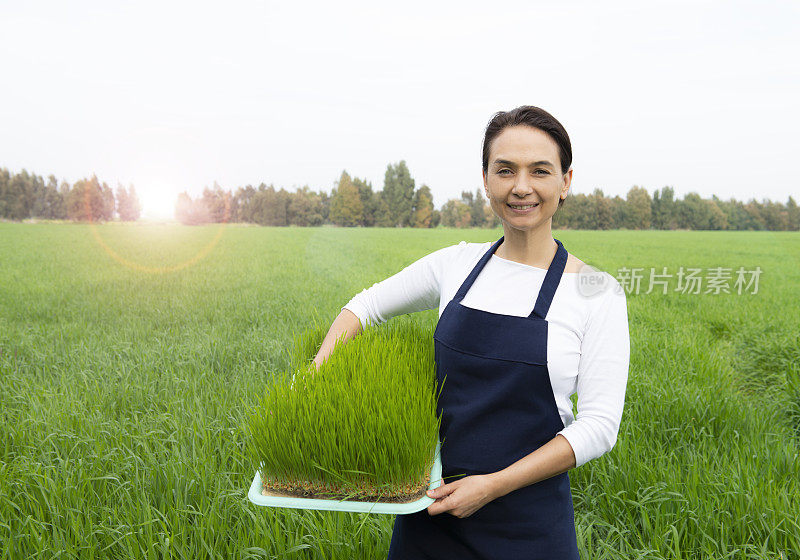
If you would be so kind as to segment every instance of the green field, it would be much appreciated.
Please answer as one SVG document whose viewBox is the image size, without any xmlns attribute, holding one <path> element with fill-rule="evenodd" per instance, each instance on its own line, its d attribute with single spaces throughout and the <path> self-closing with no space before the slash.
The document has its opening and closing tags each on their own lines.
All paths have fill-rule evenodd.
<svg viewBox="0 0 800 560">
<path fill-rule="evenodd" d="M 272 373 L 286 368 L 294 335 L 320 321 L 330 322 L 353 295 L 433 250 L 461 241 L 496 241 L 502 231 L 452 230 L 147 226 L 0 223 L 0 558 L 385 558 L 394 517 L 389 516 L 260 508 L 249 503 L 245 494 L 253 475 L 244 458 L 240 428 Z M 800 558 L 800 444 L 800 311 L 800 232 L 759 232 L 558 231 L 553 234 L 577 257 L 616 276 L 620 267 L 666 268 L 673 274 L 681 267 L 762 268 L 757 294 L 629 293 L 628 297 L 631 343 L 630 380 L 618 443 L 612 451 L 571 472 L 581 559 L 620 558 L 689 559 Z M 420 315 L 434 322 L 438 313 L 431 309 Z"/>
</svg>

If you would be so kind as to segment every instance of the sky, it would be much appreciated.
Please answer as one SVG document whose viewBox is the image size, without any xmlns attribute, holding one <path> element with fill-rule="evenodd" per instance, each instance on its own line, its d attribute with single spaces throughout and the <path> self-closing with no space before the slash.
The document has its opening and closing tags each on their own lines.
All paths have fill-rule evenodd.
<svg viewBox="0 0 800 560">
<path fill-rule="evenodd" d="M 800 2 L 649 1 L 459 2 L 406 1 L 390 4 L 366 1 L 312 2 L 90 2 L 50 2 L 3 0 L 0 8 L 0 165 L 15 173 L 25 170 L 71 183 L 94 174 L 111 186 L 134 184 L 143 206 L 144 218 L 172 217 L 176 195 L 184 190 L 194 197 L 216 182 L 225 189 L 264 183 L 291 191 L 304 186 L 330 192 L 344 170 L 382 190 L 386 165 L 405 160 L 417 185 L 429 185 L 437 208 L 463 191 L 481 188 L 481 143 L 486 125 L 494 113 L 532 104 L 551 112 L 568 130 L 574 151 L 572 195 L 602 189 L 607 196 L 623 195 L 635 184 L 651 192 L 670 185 L 679 197 L 691 191 L 707 197 L 782 201 L 800 198 L 800 166 L 795 165 L 800 127 Z"/>
</svg>

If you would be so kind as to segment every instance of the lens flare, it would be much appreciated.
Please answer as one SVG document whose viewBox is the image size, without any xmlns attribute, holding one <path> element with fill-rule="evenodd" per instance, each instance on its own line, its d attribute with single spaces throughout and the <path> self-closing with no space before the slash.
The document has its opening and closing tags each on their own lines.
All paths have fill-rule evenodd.
<svg viewBox="0 0 800 560">
<path fill-rule="evenodd" d="M 84 188 L 84 206 L 91 230 L 95 239 L 110 257 L 121 264 L 137 271 L 152 274 L 160 274 L 176 272 L 195 264 L 208 255 L 215 247 L 218 243 L 226 227 L 230 214 L 230 193 L 225 193 L 225 214 L 220 226 L 213 239 L 196 254 L 191 258 L 175 265 L 157 267 L 144 265 L 132 261 L 121 256 L 104 241 L 98 231 L 94 220 L 89 199 L 89 188 Z"/>
</svg>

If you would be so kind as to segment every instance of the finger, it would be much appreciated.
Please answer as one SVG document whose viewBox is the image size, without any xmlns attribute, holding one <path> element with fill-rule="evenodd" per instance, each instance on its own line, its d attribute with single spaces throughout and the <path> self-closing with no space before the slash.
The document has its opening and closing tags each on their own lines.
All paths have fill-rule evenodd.
<svg viewBox="0 0 800 560">
<path fill-rule="evenodd" d="M 449 484 L 445 484 L 431 490 L 428 490 L 427 495 L 430 497 L 435 499 L 442 498 L 452 493 L 455 489 L 455 483 L 451 483 Z"/>
<path fill-rule="evenodd" d="M 444 503 L 444 499 L 438 499 L 426 509 L 430 515 L 437 515 L 450 510 L 452 506 L 448 503 Z"/>
</svg>

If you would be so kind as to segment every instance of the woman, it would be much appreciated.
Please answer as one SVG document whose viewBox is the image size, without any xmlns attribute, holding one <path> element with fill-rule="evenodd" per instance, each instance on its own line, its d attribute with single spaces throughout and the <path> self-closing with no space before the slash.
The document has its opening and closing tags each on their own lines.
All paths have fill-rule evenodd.
<svg viewBox="0 0 800 560">
<path fill-rule="evenodd" d="M 314 361 L 317 367 L 329 355 L 337 338 L 350 339 L 365 325 L 382 323 L 397 315 L 438 307 L 440 315 L 434 336 L 437 383 L 441 389 L 437 413 L 443 414 L 440 433 L 443 474 L 447 483 L 428 493 L 436 501 L 423 511 L 396 517 L 389 552 L 389 559 L 527 559 L 568 560 L 578 559 L 574 515 L 567 471 L 605 453 L 615 444 L 622 412 L 629 365 L 629 337 L 625 296 L 618 283 L 608 273 L 595 273 L 593 284 L 584 284 L 583 262 L 569 253 L 551 234 L 552 217 L 567 195 L 572 179 L 570 140 L 565 130 L 553 116 L 537 107 L 525 106 L 495 114 L 487 126 L 483 146 L 483 184 L 492 209 L 503 223 L 504 235 L 494 243 L 461 243 L 435 251 L 352 298 L 334 321 Z M 578 416 L 573 416 L 570 395 L 578 393 Z M 596 291 L 597 279 L 606 282 L 606 289 Z"/>
</svg>

